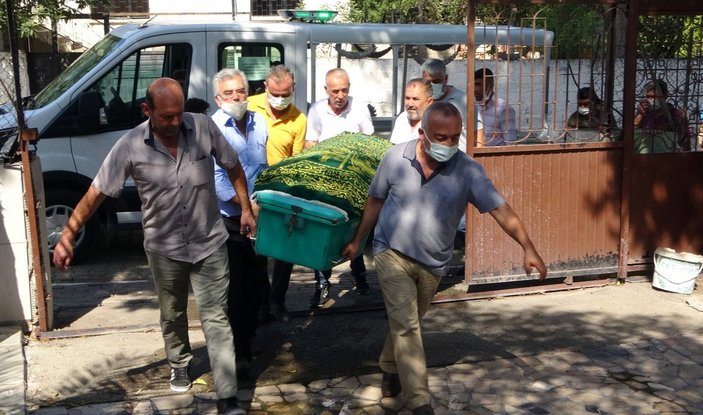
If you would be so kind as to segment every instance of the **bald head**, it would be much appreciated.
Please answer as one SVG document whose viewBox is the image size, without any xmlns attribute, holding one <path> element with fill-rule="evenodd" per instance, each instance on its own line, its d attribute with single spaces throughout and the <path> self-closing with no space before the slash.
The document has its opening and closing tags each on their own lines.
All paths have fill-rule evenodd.
<svg viewBox="0 0 703 415">
<path fill-rule="evenodd" d="M 180 101 L 182 106 L 185 101 L 183 91 L 180 84 L 172 78 L 163 77 L 155 80 L 148 86 L 146 97 L 146 104 L 153 110 L 158 103 L 163 100 L 171 102 L 176 102 Z"/>
<path fill-rule="evenodd" d="M 335 68 L 328 71 L 325 79 L 327 84 L 332 80 L 338 80 L 336 79 L 345 80 L 348 84 L 349 80 L 349 77 L 347 73 L 344 69 L 340 68 Z"/>
<path fill-rule="evenodd" d="M 176 81 L 170 78 L 159 78 L 152 82 L 148 88 L 145 101 L 142 105 L 142 110 L 149 119 L 152 131 L 158 138 L 165 142 L 172 142 L 177 141 L 180 131 L 184 109 L 184 95 L 180 84 Z"/>
</svg>

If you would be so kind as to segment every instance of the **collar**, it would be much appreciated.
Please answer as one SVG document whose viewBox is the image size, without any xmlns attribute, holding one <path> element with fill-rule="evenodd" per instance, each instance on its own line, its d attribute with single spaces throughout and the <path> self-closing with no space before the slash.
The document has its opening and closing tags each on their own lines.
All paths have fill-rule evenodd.
<svg viewBox="0 0 703 415">
<path fill-rule="evenodd" d="M 493 97 L 494 99 L 494 93 L 495 92 L 491 91 L 486 100 L 485 98 L 484 101 L 482 104 L 485 108 L 494 102 Z"/>
<path fill-rule="evenodd" d="M 417 142 L 421 140 L 420 138 L 409 141 L 406 144 L 406 146 L 403 152 L 403 157 L 411 161 L 416 160 L 417 158 L 416 148 Z M 439 164 L 438 170 L 450 164 L 456 163 L 456 161 L 458 154 L 454 154 L 456 155 L 445 162 L 438 162 Z"/>
<path fill-rule="evenodd" d="M 406 146 L 403 152 L 403 157 L 407 159 L 410 163 L 412 167 L 418 171 L 422 179 L 423 184 L 430 180 L 443 170 L 451 163 L 456 159 L 456 155 L 446 162 L 438 162 L 437 168 L 435 169 L 430 177 L 425 177 L 422 166 L 420 162 L 417 157 L 416 148 L 417 144 L 420 139 L 416 139 L 410 141 L 406 143 Z"/>
<path fill-rule="evenodd" d="M 232 127 L 236 126 L 236 122 L 233 117 L 225 113 L 222 109 L 218 109 L 212 116 L 213 121 L 218 125 L 220 125 L 228 127 Z M 245 120 L 245 125 L 248 126 L 251 121 L 253 116 L 253 112 L 247 109 L 243 117 Z"/>
<path fill-rule="evenodd" d="M 194 124 L 193 115 L 189 113 L 184 112 L 180 129 L 181 134 L 185 137 L 188 131 L 192 131 L 194 128 Z M 144 122 L 147 124 L 147 128 L 145 132 L 144 141 L 148 144 L 153 145 L 155 139 L 150 119 Z"/>
</svg>

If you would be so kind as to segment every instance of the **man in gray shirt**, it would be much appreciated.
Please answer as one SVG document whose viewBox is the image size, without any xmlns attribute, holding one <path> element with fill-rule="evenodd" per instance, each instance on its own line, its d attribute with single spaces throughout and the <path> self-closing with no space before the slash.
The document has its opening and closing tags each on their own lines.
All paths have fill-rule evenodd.
<svg viewBox="0 0 703 415">
<path fill-rule="evenodd" d="M 344 248 L 343 255 L 350 260 L 354 256 L 361 242 L 374 226 L 373 251 L 379 283 L 383 294 L 390 327 L 379 361 L 383 373 L 382 392 L 387 398 L 404 392 L 402 404 L 406 403 L 414 415 L 433 415 L 420 324 L 451 258 L 455 229 L 468 203 L 472 204 L 482 213 L 489 212 L 507 234 L 519 243 L 524 251 L 524 266 L 527 273 L 536 267 L 542 279 L 546 278 L 547 269 L 519 218 L 503 198 L 486 175 L 482 166 L 467 155 L 457 150 L 462 127 L 461 114 L 455 106 L 444 101 L 430 105 L 421 118 L 420 139 L 393 146 L 384 156 L 373 179 L 361 222 L 352 241 Z"/>
<path fill-rule="evenodd" d="M 58 271 L 63 271 L 69 266 L 73 255 L 73 241 L 76 234 L 106 197 L 118 197 L 128 176 L 133 176 L 141 201 L 143 217 L 144 247 L 156 287 L 161 313 L 160 320 L 166 355 L 171 367 L 170 388 L 178 393 L 188 391 L 191 386 L 188 369 L 192 356 L 188 333 L 187 301 L 189 283 L 192 287 L 201 318 L 218 398 L 218 414 L 241 415 L 247 412 L 237 404 L 237 385 L 233 336 L 227 316 L 227 296 L 229 281 L 228 257 L 225 244 L 228 234 L 219 211 L 215 191 L 213 171 L 215 162 L 226 170 L 237 193 L 247 194 L 246 178 L 236 152 L 228 143 L 212 120 L 204 114 L 184 113 L 184 94 L 178 82 L 169 78 L 159 78 L 150 85 L 142 109 L 149 119 L 121 137 L 109 153 L 86 194 L 77 205 L 55 249 L 53 261 Z M 241 198 L 241 230 L 255 234 L 255 222 L 248 198 Z"/>
</svg>

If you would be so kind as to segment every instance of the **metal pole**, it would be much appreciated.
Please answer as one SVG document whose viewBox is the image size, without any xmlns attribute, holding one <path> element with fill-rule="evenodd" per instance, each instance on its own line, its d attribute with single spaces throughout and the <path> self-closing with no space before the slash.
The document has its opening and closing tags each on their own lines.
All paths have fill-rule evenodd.
<svg viewBox="0 0 703 415">
<path fill-rule="evenodd" d="M 624 139 L 621 199 L 620 226 L 620 240 L 617 275 L 619 280 L 624 281 L 627 276 L 630 251 L 631 227 L 630 228 L 631 191 L 633 187 L 632 176 L 632 166 L 634 162 L 634 119 L 635 97 L 635 81 L 637 70 L 637 64 L 638 36 L 639 26 L 638 22 L 639 12 L 636 1 L 630 1 L 627 5 L 626 45 L 623 90 L 624 88 L 623 103 L 623 135 Z"/>
<path fill-rule="evenodd" d="M 24 194 L 30 233 L 30 245 L 32 253 L 33 271 L 36 285 L 39 331 L 44 332 L 49 329 L 44 282 L 44 272 L 41 259 L 42 252 L 39 237 L 39 231 L 37 210 L 42 208 L 35 198 L 35 192 L 32 178 L 31 163 L 32 156 L 27 148 L 30 141 L 37 141 L 31 130 L 25 131 L 25 122 L 23 110 L 21 89 L 18 45 L 16 35 L 17 31 L 13 6 L 14 0 L 5 0 L 9 32 L 9 38 L 12 58 L 16 100 L 16 108 L 18 131 L 20 142 L 20 151 L 22 163 L 22 177 L 24 189 Z"/>
</svg>

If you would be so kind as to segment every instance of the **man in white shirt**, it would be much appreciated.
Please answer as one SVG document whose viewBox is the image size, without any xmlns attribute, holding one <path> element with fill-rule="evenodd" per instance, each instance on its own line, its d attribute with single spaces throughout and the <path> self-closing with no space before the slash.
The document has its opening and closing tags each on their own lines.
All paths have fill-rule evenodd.
<svg viewBox="0 0 703 415">
<path fill-rule="evenodd" d="M 414 78 L 407 82 L 405 90 L 404 103 L 405 111 L 399 114 L 396 118 L 390 139 L 391 143 L 396 144 L 410 141 L 419 138 L 420 119 L 426 108 L 434 101 L 432 97 L 432 88 L 431 83 L 421 78 Z"/>
<path fill-rule="evenodd" d="M 475 97 L 477 102 L 481 105 L 484 124 L 484 140 L 478 140 L 478 146 L 500 146 L 512 144 L 517 140 L 516 113 L 514 109 L 503 99 L 495 96 L 494 89 L 494 79 L 493 72 L 487 68 L 482 68 L 475 71 Z"/>
<path fill-rule="evenodd" d="M 467 92 L 448 84 L 448 76 L 446 66 L 443 61 L 436 59 L 427 59 L 421 66 L 422 77 L 431 83 L 434 102 L 448 102 L 453 104 L 460 112 L 462 116 L 463 129 L 460 137 L 459 146 L 460 151 L 466 152 L 467 120 Z M 474 108 L 475 112 L 474 127 L 475 136 L 478 142 L 483 142 L 483 122 L 479 105 L 475 104 Z"/>
<path fill-rule="evenodd" d="M 353 100 L 349 95 L 350 87 L 350 81 L 347 72 L 339 67 L 327 72 L 325 79 L 325 88 L 328 98 L 317 101 L 311 106 L 307 116 L 307 128 L 305 144 L 306 149 L 318 143 L 344 132 L 373 134 L 374 130 L 369 109 L 363 102 Z M 331 269 L 326 270 L 315 270 L 316 289 L 309 305 L 314 308 L 323 306 L 329 300 Z M 365 275 L 366 269 L 363 256 L 358 256 L 350 262 L 351 273 L 354 278 L 357 293 L 361 295 L 369 295 L 370 289 Z"/>
<path fill-rule="evenodd" d="M 306 149 L 318 143 L 343 132 L 360 132 L 366 134 L 373 134 L 374 128 L 369 110 L 366 104 L 355 100 L 349 95 L 350 85 L 349 77 L 346 71 L 340 68 L 336 68 L 327 72 L 325 80 L 325 88 L 328 98 L 317 101 L 311 106 L 307 116 L 307 128 L 305 144 Z"/>
</svg>

